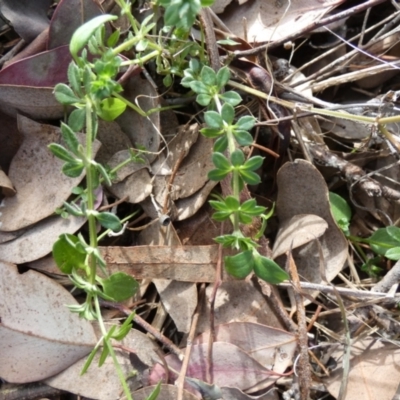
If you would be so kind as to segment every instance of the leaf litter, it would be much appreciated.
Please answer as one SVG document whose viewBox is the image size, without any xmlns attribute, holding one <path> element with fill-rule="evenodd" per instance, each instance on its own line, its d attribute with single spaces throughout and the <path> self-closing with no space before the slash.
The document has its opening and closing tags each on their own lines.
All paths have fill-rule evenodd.
<svg viewBox="0 0 400 400">
<path fill-rule="evenodd" d="M 351 237 L 368 238 L 376 229 L 398 224 L 398 124 L 389 121 L 389 133 L 375 129 L 374 118 L 398 116 L 398 33 L 395 28 L 398 11 L 389 2 L 371 1 L 371 14 L 341 1 L 312 2 L 292 1 L 289 6 L 281 2 L 217 1 L 212 8 L 219 14 L 213 19 L 225 37 L 238 37 L 237 50 L 249 59 L 231 63 L 240 76 L 249 76 L 249 60 L 264 73 L 275 73 L 269 93 L 292 104 L 289 112 L 249 94 L 244 112 L 259 115 L 260 122 L 275 120 L 276 127 L 258 126 L 258 144 L 279 153 L 278 162 L 267 155 L 262 169 L 263 183 L 249 189 L 269 206 L 276 201 L 276 212 L 265 233 L 271 244 L 265 251 L 285 267 L 289 253 L 300 277 L 299 285 L 289 293 L 293 310 L 300 305 L 292 299 L 299 294 L 307 312 L 313 378 L 308 383 L 313 399 L 323 390 L 338 399 L 342 381 L 347 381 L 347 400 L 369 395 L 390 400 L 396 393 L 398 384 L 396 336 L 398 332 L 397 294 L 385 296 L 381 291 L 395 286 L 398 262 L 376 257 L 368 243 L 353 241 Z M 133 369 L 138 373 L 129 382 L 136 398 L 144 398 L 160 375 L 173 384 L 182 363 L 182 351 L 170 345 L 170 339 L 182 349 L 191 346 L 183 398 L 199 398 L 199 393 L 222 393 L 223 399 L 279 399 L 295 390 L 293 374 L 299 342 L 293 331 L 298 320 L 290 322 L 286 289 L 272 290 L 253 279 L 235 282 L 224 272 L 215 295 L 213 287 L 219 255 L 213 238 L 230 229 L 228 222 L 222 227 L 212 219 L 206 203 L 216 183 L 207 179 L 213 144 L 198 133 L 199 123 L 180 115 L 171 123 L 162 122 L 163 113 L 154 110 L 170 100 L 142 75 L 136 74 L 124 83 L 125 95 L 145 111 L 154 111 L 145 118 L 130 110 L 116 121 L 100 124 L 98 159 L 112 167 L 133 145 L 146 147 L 145 164 L 132 164 L 118 173 L 118 180 L 98 198 L 99 208 L 123 200 L 115 209 L 123 215 L 140 205 L 143 216 L 130 223 L 120 237 L 106 239 L 102 244 L 108 271 L 122 270 L 142 280 L 143 304 L 137 307 L 163 331 L 150 331 L 152 339 L 133 329 L 118 354 L 127 373 Z M 0 117 L 3 128 L 0 133 L 0 182 L 2 189 L 0 248 L 1 270 L 0 333 L 1 378 L 11 382 L 34 382 L 65 371 L 47 380 L 47 384 L 93 399 L 111 399 L 122 392 L 112 366 L 92 366 L 84 378 L 78 377 L 84 360 L 77 361 L 90 351 L 96 340 L 91 325 L 74 317 L 64 305 L 75 303 L 71 295 L 53 280 L 31 270 L 21 275 L 13 264 L 37 263 L 51 252 L 52 245 L 60 233 L 86 232 L 83 218 L 62 219 L 53 214 L 83 177 L 68 180 L 60 174 L 60 165 L 47 151 L 47 143 L 60 141 L 58 122 L 65 112 L 52 94 L 55 83 L 64 82 L 70 57 L 67 45 L 74 28 L 100 11 L 91 1 L 83 11 L 79 2 L 60 1 L 50 22 L 40 10 L 21 13 L 14 3 L 2 2 L 2 11 L 21 38 L 32 42 L 41 34 L 48 34 L 46 45 L 26 58 L 11 63 L 0 71 Z M 340 193 L 352 207 L 347 238 L 331 214 L 328 191 Z M 162 384 L 162 399 L 178 398 L 177 386 Z M 302 106 L 303 94 L 320 107 L 319 112 Z M 161 343 L 166 351 L 167 374 L 156 350 Z M 272 64 L 254 49 L 266 43 Z M 197 284 L 210 283 L 203 299 L 198 295 Z M 197 306 L 203 306 L 197 326 L 191 321 Z M 148 298 L 161 305 L 153 317 Z M 337 26 L 327 25 L 335 19 L 335 14 L 345 13 Z M 337 35 L 352 41 L 359 49 L 344 45 Z M 282 115 L 293 119 L 292 127 L 286 130 Z M 169 227 L 161 226 L 165 214 L 173 221 Z M 371 119 L 355 123 L 351 116 L 365 116 Z M 388 271 L 384 287 L 375 284 Z M 329 28 L 312 34 L 318 24 Z M 220 43 L 221 56 L 230 47 Z M 348 376 L 342 364 L 351 363 Z M 325 116 L 309 117 L 308 110 Z M 215 379 L 207 384 L 209 370 Z M 210 319 L 214 321 L 215 329 L 210 333 Z M 7 18 L 4 6 L 13 9 Z M 211 333 L 214 340 L 209 358 Z M 250 89 L 255 82 L 244 82 Z"/>
</svg>

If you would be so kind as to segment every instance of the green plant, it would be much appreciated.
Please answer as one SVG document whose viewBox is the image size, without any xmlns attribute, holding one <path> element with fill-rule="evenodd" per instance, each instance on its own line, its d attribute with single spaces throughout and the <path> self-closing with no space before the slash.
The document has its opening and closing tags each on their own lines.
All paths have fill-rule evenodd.
<svg viewBox="0 0 400 400">
<path fill-rule="evenodd" d="M 229 176 L 231 180 L 232 193 L 224 198 L 220 197 L 209 202 L 216 211 L 212 217 L 219 222 L 230 218 L 233 225 L 233 232 L 216 238 L 216 241 L 226 247 L 230 247 L 238 251 L 237 255 L 225 257 L 225 268 L 232 275 L 238 278 L 243 278 L 253 272 L 260 278 L 271 283 L 278 283 L 288 278 L 287 273 L 280 268 L 275 262 L 261 255 L 257 250 L 258 245 L 254 238 L 244 236 L 240 225 L 250 225 L 256 217 L 261 218 L 264 222 L 269 218 L 265 214 L 266 208 L 257 205 L 255 199 L 251 199 L 241 202 L 240 194 L 246 184 L 253 185 L 260 183 L 260 178 L 256 171 L 260 168 L 263 162 L 263 158 L 259 156 L 254 156 L 246 160 L 242 147 L 252 145 L 253 139 L 249 131 L 254 126 L 255 120 L 253 116 L 244 116 L 235 121 L 235 108 L 242 100 L 239 94 L 233 91 L 222 92 L 231 77 L 228 67 L 223 67 L 217 72 L 207 66 L 202 66 L 197 60 L 192 59 L 189 64 L 189 68 L 185 70 L 182 85 L 189 88 L 197 94 L 197 102 L 201 105 L 209 108 L 203 115 L 207 126 L 201 130 L 202 134 L 209 138 L 216 139 L 212 158 L 215 168 L 207 174 L 211 180 L 220 181 Z M 265 228 L 265 222 L 255 236 L 260 236 Z"/>
</svg>

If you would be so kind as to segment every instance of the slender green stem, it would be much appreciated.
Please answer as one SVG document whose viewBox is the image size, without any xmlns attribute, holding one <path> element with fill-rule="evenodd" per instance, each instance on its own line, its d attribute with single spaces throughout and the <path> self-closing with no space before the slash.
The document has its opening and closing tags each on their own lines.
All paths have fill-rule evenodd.
<svg viewBox="0 0 400 400">
<path fill-rule="evenodd" d="M 124 102 L 125 104 L 137 112 L 142 116 L 145 117 L 147 116 L 146 112 L 145 112 L 140 108 L 115 92 L 113 92 L 113 96 Z"/>
</svg>

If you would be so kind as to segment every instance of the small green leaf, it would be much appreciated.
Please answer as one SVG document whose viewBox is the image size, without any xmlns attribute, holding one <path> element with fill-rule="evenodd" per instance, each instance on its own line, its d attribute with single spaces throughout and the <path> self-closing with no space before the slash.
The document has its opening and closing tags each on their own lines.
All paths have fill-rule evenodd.
<svg viewBox="0 0 400 400">
<path fill-rule="evenodd" d="M 216 75 L 215 71 L 211 68 L 207 66 L 204 66 L 201 71 L 200 76 L 201 80 L 204 84 L 205 85 L 209 87 L 211 86 L 215 86 L 216 84 Z"/>
<path fill-rule="evenodd" d="M 190 83 L 190 87 L 195 93 L 202 94 L 209 94 L 209 90 L 207 86 L 203 83 L 199 81 L 193 81 Z"/>
<path fill-rule="evenodd" d="M 149 42 L 149 40 L 147 39 L 141 39 L 137 44 L 135 48 L 137 52 L 141 52 L 145 51 L 148 46 Z"/>
<path fill-rule="evenodd" d="M 348 229 L 351 217 L 351 210 L 348 204 L 345 199 L 333 192 L 329 192 L 329 198 L 331 211 L 334 218 L 339 227 L 346 233 Z"/>
<path fill-rule="evenodd" d="M 233 134 L 235 137 L 235 138 L 239 145 L 244 146 L 248 146 L 252 144 L 253 143 L 253 139 L 252 135 L 248 132 L 243 130 L 235 130 L 237 129 L 233 130 Z"/>
<path fill-rule="evenodd" d="M 69 65 L 67 75 L 68 73 L 68 79 L 69 83 L 72 88 L 76 93 L 80 93 L 81 91 L 80 68 L 73 62 L 72 61 Z"/>
<path fill-rule="evenodd" d="M 216 78 L 216 83 L 219 90 L 221 90 L 226 85 L 230 78 L 230 72 L 228 68 L 229 67 L 224 66 L 224 67 L 220 69 L 217 73 Z"/>
<path fill-rule="evenodd" d="M 234 107 L 239 104 L 242 100 L 241 96 L 237 93 L 232 91 L 229 91 L 219 95 L 219 99 L 220 97 L 224 102 L 228 103 Z"/>
<path fill-rule="evenodd" d="M 107 22 L 113 20 L 115 20 L 119 17 L 111 15 L 104 14 L 96 17 L 90 20 L 78 28 L 74 33 L 71 39 L 69 48 L 72 55 L 75 60 L 79 59 L 78 58 L 78 52 L 87 44 L 89 40 L 97 29 L 101 26 Z"/>
<path fill-rule="evenodd" d="M 235 116 L 235 111 L 232 105 L 225 103 L 222 107 L 221 112 L 221 116 L 224 121 L 229 125 L 231 125 Z"/>
<path fill-rule="evenodd" d="M 400 244 L 400 228 L 396 226 L 387 226 L 386 229 L 388 233 L 393 239 L 398 241 Z"/>
<path fill-rule="evenodd" d="M 212 160 L 217 169 L 224 170 L 222 171 L 230 172 L 232 168 L 230 163 L 228 159 L 221 153 L 213 153 L 212 156 Z"/>
<path fill-rule="evenodd" d="M 73 268 L 85 268 L 85 264 L 86 254 L 79 252 L 75 245 L 80 240 L 75 236 L 71 234 L 62 234 L 53 246 L 52 252 L 54 260 L 61 271 L 66 274 L 71 274 Z"/>
<path fill-rule="evenodd" d="M 108 278 L 101 281 L 105 295 L 109 297 L 118 302 L 123 301 L 133 296 L 137 292 L 139 285 L 137 281 L 131 276 L 123 272 L 116 272 Z"/>
<path fill-rule="evenodd" d="M 121 230 L 122 229 L 122 225 L 119 218 L 114 214 L 109 212 L 101 212 L 96 215 L 96 219 L 103 227 L 107 229 L 111 229 L 112 231 L 117 232 Z"/>
<path fill-rule="evenodd" d="M 235 165 L 235 167 L 244 165 L 245 161 L 245 157 L 243 151 L 239 149 L 236 149 L 231 155 L 231 162 L 234 167 Z"/>
<path fill-rule="evenodd" d="M 257 277 L 269 283 L 274 284 L 280 283 L 285 280 L 289 280 L 289 275 L 277 264 L 272 260 L 261 255 L 257 252 L 253 252 L 254 260 L 254 271 Z"/>
<path fill-rule="evenodd" d="M 225 199 L 225 204 L 227 209 L 229 209 L 233 211 L 237 211 L 238 210 L 240 206 L 240 202 L 239 201 L 236 197 L 232 196 L 227 196 Z"/>
<path fill-rule="evenodd" d="M 390 249 L 386 252 L 385 257 L 391 260 L 398 261 L 400 258 L 400 247 L 395 247 Z"/>
<path fill-rule="evenodd" d="M 127 107 L 126 103 L 119 99 L 111 97 L 101 100 L 100 106 L 100 110 L 98 110 L 98 113 L 101 118 L 106 121 L 113 121 L 123 113 Z"/>
<path fill-rule="evenodd" d="M 85 215 L 84 214 L 82 210 L 75 204 L 74 203 L 70 204 L 71 203 L 64 202 L 63 204 L 65 208 L 68 212 L 70 214 L 77 217 L 81 217 Z"/>
<path fill-rule="evenodd" d="M 63 146 L 56 143 L 51 143 L 48 147 L 53 154 L 53 155 L 62 160 L 68 162 L 75 162 L 76 158 L 66 149 Z"/>
<path fill-rule="evenodd" d="M 255 185 L 260 183 L 262 181 L 261 180 L 260 176 L 256 173 L 255 172 L 241 169 L 242 170 L 239 170 L 240 177 L 244 180 L 243 181 L 250 185 Z"/>
<path fill-rule="evenodd" d="M 388 232 L 387 228 L 380 228 L 374 232 L 368 239 L 370 243 L 371 249 L 377 254 L 385 256 L 388 250 L 394 247 L 400 247 L 400 242 L 392 237 Z"/>
<path fill-rule="evenodd" d="M 75 132 L 78 132 L 82 130 L 84 126 L 85 122 L 86 112 L 85 108 L 79 108 L 72 111 L 68 118 L 68 124 L 71 129 Z"/>
<path fill-rule="evenodd" d="M 219 181 L 223 179 L 228 175 L 230 171 L 226 171 L 218 169 L 214 169 L 214 170 L 209 171 L 208 175 L 208 179 L 215 181 Z"/>
<path fill-rule="evenodd" d="M 161 385 L 162 381 L 160 380 L 157 384 L 153 391 L 151 393 L 147 398 L 146 400 L 154 400 L 158 399 L 159 394 L 161 389 Z M 206 0 L 201 0 L 204 1 Z M 211 0 L 213 1 L 215 0 Z"/>
<path fill-rule="evenodd" d="M 67 176 L 72 178 L 79 177 L 83 171 L 84 170 L 84 166 L 82 161 L 78 161 L 76 160 L 73 162 L 67 162 L 62 168 L 62 172 Z"/>
<path fill-rule="evenodd" d="M 79 155 L 78 150 L 79 142 L 76 134 L 75 133 L 69 126 L 62 122 L 61 125 L 61 132 L 62 136 L 69 148 L 75 155 Z M 64 160 L 67 161 L 71 161 L 69 160 Z"/>
<path fill-rule="evenodd" d="M 236 126 L 238 130 L 243 130 L 248 131 L 254 127 L 255 122 L 255 118 L 251 116 L 243 116 L 237 121 Z"/>
<path fill-rule="evenodd" d="M 64 105 L 70 105 L 81 102 L 80 101 L 80 99 L 76 96 L 71 88 L 65 84 L 61 83 L 60 83 L 55 86 L 54 90 L 54 94 L 57 101 Z"/>
<path fill-rule="evenodd" d="M 105 168 L 104 168 L 102 164 L 98 163 L 96 163 L 96 168 L 101 176 L 103 177 L 104 183 L 107 186 L 111 186 L 112 184 L 111 180 Z"/>
<path fill-rule="evenodd" d="M 233 256 L 229 256 L 225 257 L 225 268 L 228 273 L 233 276 L 239 279 L 243 279 L 251 273 L 254 265 L 253 256 L 251 251 L 245 251 Z"/>
<path fill-rule="evenodd" d="M 204 128 L 199 131 L 206 137 L 212 139 L 220 136 L 223 132 L 222 130 L 213 128 Z"/>
<path fill-rule="evenodd" d="M 262 166 L 264 158 L 260 156 L 253 156 L 245 162 L 244 166 L 244 170 L 245 169 L 249 171 L 252 171 L 256 170 Z"/>
<path fill-rule="evenodd" d="M 209 95 L 204 93 L 202 94 L 197 95 L 196 100 L 197 103 L 205 107 L 209 105 L 212 99 L 213 98 Z"/>
<path fill-rule="evenodd" d="M 218 112 L 214 111 L 208 111 L 204 113 L 204 117 L 205 121 L 210 128 L 218 129 L 222 129 L 223 127 L 223 121 L 221 116 Z"/>
<path fill-rule="evenodd" d="M 227 135 L 223 135 L 216 140 L 214 144 L 213 151 L 219 153 L 217 152 L 222 153 L 227 149 L 228 145 L 228 140 Z"/>
<path fill-rule="evenodd" d="M 120 28 L 118 28 L 111 34 L 107 40 L 107 46 L 111 48 L 112 48 L 117 44 L 120 37 Z"/>
</svg>

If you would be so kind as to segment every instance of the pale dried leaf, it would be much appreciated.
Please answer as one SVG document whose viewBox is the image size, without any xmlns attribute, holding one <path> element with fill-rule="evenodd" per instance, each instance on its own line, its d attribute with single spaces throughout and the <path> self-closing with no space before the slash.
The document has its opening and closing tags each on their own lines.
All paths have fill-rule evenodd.
<svg viewBox="0 0 400 400">
<path fill-rule="evenodd" d="M 291 365 L 297 345 L 296 336 L 283 330 L 260 324 L 247 322 L 233 322 L 226 324 L 222 324 L 215 327 L 215 341 L 222 342 L 227 342 L 236 345 L 264 366 L 278 373 L 283 373 Z M 192 344 L 208 343 L 210 331 L 203 333 L 194 340 Z"/>
<path fill-rule="evenodd" d="M 46 219 L 38 223 L 13 240 L 0 244 L 0 260 L 18 264 L 29 262 L 40 258 L 50 253 L 56 238 L 63 233 L 74 233 L 86 222 L 86 218 L 78 218 L 70 216 L 68 219 L 64 219 L 59 216 L 55 216 Z"/>
<path fill-rule="evenodd" d="M 244 393 L 240 390 L 236 388 L 224 387 L 221 388 L 221 389 L 223 396 L 223 400 L 279 400 L 278 390 L 275 388 L 273 388 L 267 392 L 267 393 L 255 396 L 251 396 Z"/>
<path fill-rule="evenodd" d="M 37 381 L 51 376 L 63 370 L 90 352 L 96 341 L 96 336 L 90 323 L 69 311 L 65 304 L 78 304 L 69 292 L 49 278 L 34 271 L 29 271 L 24 274 L 19 274 L 16 266 L 0 262 L 0 313 L 1 317 L 0 332 L 0 376 L 7 381 L 20 383 Z"/>
<path fill-rule="evenodd" d="M 153 282 L 156 287 L 161 299 L 162 304 L 174 322 L 179 332 L 188 333 L 191 326 L 192 317 L 197 305 L 197 287 L 195 283 L 186 282 L 172 281 L 161 279 L 154 279 Z"/>
<path fill-rule="evenodd" d="M 2 214 L 0 218 L 0 230 L 5 231 L 14 231 L 31 225 L 53 214 L 54 210 L 62 205 L 65 200 L 70 196 L 73 187 L 78 185 L 85 173 L 76 178 L 70 178 L 64 175 L 61 170 L 64 162 L 53 156 L 47 146 L 54 142 L 59 143 L 61 137 L 60 128 L 35 122 L 23 116 L 18 116 L 19 130 L 24 134 L 24 140 L 10 166 L 9 177 L 18 193 L 14 196 L 4 199 Z M 100 143 L 96 140 L 93 145 L 94 153 L 99 149 Z M 84 134 L 78 134 L 79 140 L 84 141 Z"/>
<path fill-rule="evenodd" d="M 400 381 L 400 348 L 394 343 L 369 338 L 361 341 L 357 341 L 352 345 L 351 352 L 350 370 L 348 378 L 347 392 L 345 396 L 346 400 L 372 399 L 389 400 L 393 399 Z M 340 365 L 324 382 L 331 395 L 337 398 L 343 377 L 343 371 Z M 344 349 L 340 348 L 331 355 L 336 361 L 341 361 Z"/>
<path fill-rule="evenodd" d="M 97 353 L 89 369 L 84 375 L 80 375 L 81 371 L 86 359 L 82 359 L 78 361 L 73 365 L 56 376 L 46 380 L 47 385 L 85 397 L 98 400 L 114 400 L 120 398 L 123 394 L 123 390 L 111 357 L 108 357 L 102 367 L 98 367 L 99 353 Z M 142 386 L 141 381 L 146 370 L 150 368 L 158 357 L 155 351 L 155 344 L 148 336 L 139 331 L 132 329 L 121 343 L 128 348 L 132 349 L 134 357 L 130 357 L 128 353 L 115 349 L 118 361 L 125 375 L 130 377 L 126 380 L 132 392 Z M 132 374 L 134 369 L 138 374 Z"/>
<path fill-rule="evenodd" d="M 249 1 L 239 7 L 229 7 L 221 17 L 230 30 L 239 37 L 243 37 L 243 18 L 247 19 L 247 37 L 250 42 L 261 42 L 279 40 L 294 34 L 314 22 L 317 21 L 335 7 L 341 4 L 344 0 L 326 0 L 322 1 L 314 0 L 294 0 L 289 3 L 279 1 L 275 1 L 255 0 L 257 1 Z"/>
<path fill-rule="evenodd" d="M 279 230 L 276 237 L 272 253 L 272 258 L 275 258 L 287 252 L 291 249 L 296 248 L 313 240 L 321 236 L 325 232 L 328 227 L 327 221 L 315 215 L 296 215 L 291 218 L 283 221 L 280 224 Z"/>
</svg>

